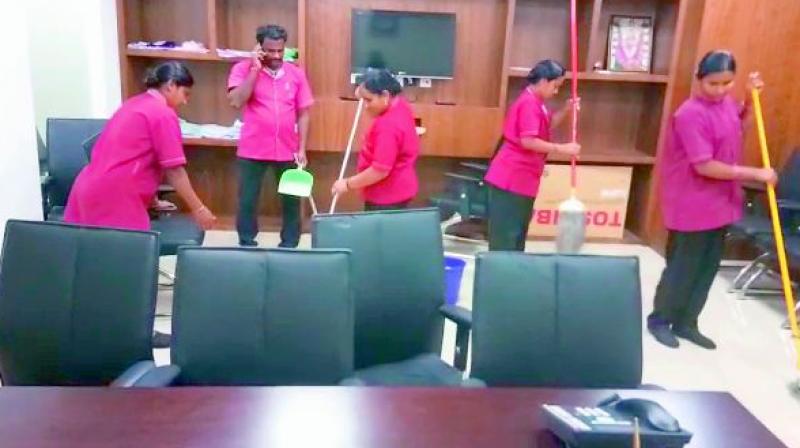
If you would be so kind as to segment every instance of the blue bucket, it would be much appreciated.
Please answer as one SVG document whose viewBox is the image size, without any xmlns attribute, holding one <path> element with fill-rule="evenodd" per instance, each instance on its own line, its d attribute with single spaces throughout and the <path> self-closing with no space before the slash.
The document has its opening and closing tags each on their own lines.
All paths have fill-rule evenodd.
<svg viewBox="0 0 800 448">
<path fill-rule="evenodd" d="M 453 257 L 444 257 L 445 279 L 445 300 L 447 304 L 453 305 L 457 303 L 464 269 L 467 261 Z"/>
</svg>

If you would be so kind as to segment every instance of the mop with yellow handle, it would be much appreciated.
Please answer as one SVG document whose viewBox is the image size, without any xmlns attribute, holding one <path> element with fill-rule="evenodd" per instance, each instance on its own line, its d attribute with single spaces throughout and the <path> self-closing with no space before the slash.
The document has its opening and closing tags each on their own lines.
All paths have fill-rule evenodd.
<svg viewBox="0 0 800 448">
<path fill-rule="evenodd" d="M 570 179 L 571 189 L 571 197 L 559 205 L 558 224 L 556 240 L 556 248 L 558 253 L 578 253 L 585 239 L 585 221 L 586 209 L 583 203 L 576 196 L 577 178 L 577 156 L 573 155 L 571 159 Z M 571 135 L 573 143 L 577 143 L 578 113 L 578 45 L 576 0 L 571 0 L 571 18 L 570 22 L 571 32 L 571 66 L 572 76 L 571 83 L 572 111 Z"/>
<path fill-rule="evenodd" d="M 767 184 L 767 191 L 769 206 L 781 277 L 788 317 L 795 348 L 795 355 L 797 359 L 797 368 L 800 369 L 800 333 L 795 312 L 795 300 L 790 278 L 782 228 L 779 213 L 774 185 Z M 763 166 L 767 169 L 771 169 L 771 165 L 759 93 L 758 89 L 752 88 L 752 97 Z"/>
</svg>

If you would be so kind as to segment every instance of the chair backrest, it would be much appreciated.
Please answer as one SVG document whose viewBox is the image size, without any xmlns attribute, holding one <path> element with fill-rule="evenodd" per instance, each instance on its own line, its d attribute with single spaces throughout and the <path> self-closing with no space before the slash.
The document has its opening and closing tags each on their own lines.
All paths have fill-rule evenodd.
<svg viewBox="0 0 800 448">
<path fill-rule="evenodd" d="M 481 379 L 493 386 L 605 387 L 619 388 L 640 386 L 642 373 L 642 338 L 641 297 L 638 258 L 630 257 L 538 255 L 507 252 L 493 252 L 478 254 L 473 301 L 473 344 L 471 376 Z"/>
<path fill-rule="evenodd" d="M 205 385 L 333 385 L 353 374 L 353 307 L 350 274 L 350 254 L 346 251 L 303 251 L 183 247 L 179 249 L 173 307 L 173 336 L 171 353 L 172 363 L 181 367 L 180 384 Z"/>
<path fill-rule="evenodd" d="M 47 123 L 47 143 L 48 155 L 47 164 L 51 182 L 48 187 L 50 206 L 65 206 L 70 191 L 75 179 L 80 171 L 88 162 L 86 152 L 83 147 L 83 142 L 88 138 L 101 131 L 106 123 L 107 119 L 80 119 L 48 118 Z"/>
<path fill-rule="evenodd" d="M 781 199 L 787 199 L 796 201 L 800 201 L 800 148 L 795 148 L 787 161 L 781 170 L 777 187 L 777 197 Z"/>
<path fill-rule="evenodd" d="M 385 363 L 396 362 L 424 353 L 441 353 L 443 321 L 438 309 L 444 302 L 444 259 L 438 209 L 421 209 L 325 215 L 315 215 L 312 224 L 312 245 L 316 248 L 344 248 L 352 251 L 355 298 L 355 365 L 357 369 Z"/>
<path fill-rule="evenodd" d="M 9 221 L 6 226 L 0 269 L 0 372 L 5 385 L 106 385 L 133 363 L 152 359 L 152 334 L 158 275 L 158 237 L 155 233 L 84 227 L 48 222 Z"/>
</svg>

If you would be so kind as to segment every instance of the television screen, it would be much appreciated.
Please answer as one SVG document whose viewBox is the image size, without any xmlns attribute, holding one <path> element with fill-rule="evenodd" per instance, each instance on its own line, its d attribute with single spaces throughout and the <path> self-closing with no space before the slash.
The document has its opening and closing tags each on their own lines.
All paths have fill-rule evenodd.
<svg viewBox="0 0 800 448">
<path fill-rule="evenodd" d="M 455 14 L 365 10 L 354 9 L 352 13 L 351 73 L 364 74 L 368 68 L 385 68 L 395 73 L 401 72 L 408 77 L 449 79 L 453 77 L 456 19 Z"/>
</svg>

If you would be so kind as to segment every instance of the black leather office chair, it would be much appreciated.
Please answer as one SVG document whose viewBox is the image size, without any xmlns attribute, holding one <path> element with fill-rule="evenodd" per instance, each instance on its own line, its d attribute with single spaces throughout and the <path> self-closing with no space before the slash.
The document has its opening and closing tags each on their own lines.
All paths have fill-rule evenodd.
<svg viewBox="0 0 800 448">
<path fill-rule="evenodd" d="M 761 254 L 739 271 L 732 283 L 731 292 L 738 292 L 742 297 L 752 292 L 751 288 L 760 277 L 771 269 L 775 256 L 772 225 L 768 210 L 764 206 L 766 187 L 762 184 L 746 183 L 745 188 L 748 198 L 745 216 L 740 220 L 729 227 L 727 238 L 734 241 L 747 241 L 762 250 Z M 781 222 L 784 233 L 790 236 L 800 234 L 800 149 L 795 149 L 787 162 L 783 167 L 779 175 L 779 182 L 776 189 Z"/>
<path fill-rule="evenodd" d="M 47 176 L 44 183 L 47 196 L 47 208 L 46 219 L 52 221 L 62 221 L 69 193 L 76 177 L 82 168 L 88 163 L 88 159 L 82 147 L 82 143 L 88 138 L 102 130 L 107 120 L 103 119 L 82 119 L 48 118 L 46 126 L 47 140 Z"/>
<path fill-rule="evenodd" d="M 471 376 L 484 381 L 490 386 L 565 387 L 600 388 L 634 388 L 640 385 L 642 377 L 642 338 L 641 297 L 638 259 L 630 257 L 537 255 L 512 252 L 490 252 L 477 255 L 473 303 L 472 364 Z"/>
<path fill-rule="evenodd" d="M 174 300 L 172 362 L 182 370 L 176 384 L 191 385 L 335 385 L 353 373 L 353 304 L 349 252 L 341 250 L 311 251 L 210 248 L 184 247 L 179 250 Z"/>
<path fill-rule="evenodd" d="M 352 251 L 355 298 L 355 384 L 419 386 L 462 385 L 462 373 L 443 362 L 440 357 L 444 317 L 451 318 L 460 326 L 458 347 L 466 346 L 469 326 L 468 312 L 452 306 L 444 306 L 444 275 L 442 237 L 439 225 L 439 212 L 435 209 L 316 215 L 312 220 L 312 245 L 316 248 L 344 248 Z M 456 353 L 456 365 L 463 368 L 466 360 L 466 351 Z"/>
<path fill-rule="evenodd" d="M 155 309 L 158 245 L 158 237 L 154 233 L 83 227 L 51 222 L 28 222 L 11 220 L 6 225 L 0 268 L 0 370 L 4 385 L 83 386 L 113 385 L 120 386 L 143 385 L 157 386 L 167 384 L 176 372 L 174 368 L 155 368 L 152 361 L 151 336 Z"/>
<path fill-rule="evenodd" d="M 205 236 L 205 231 L 197 225 L 191 216 L 173 211 L 158 211 L 151 214 L 151 230 L 160 234 L 160 256 L 176 255 L 179 247 L 184 246 L 201 246 Z M 87 163 L 91 158 L 92 149 L 101 135 L 101 130 L 86 139 L 81 143 L 81 147 L 86 156 Z M 170 185 L 160 185 L 158 192 L 158 197 L 176 191 Z M 160 268 L 161 275 L 167 278 L 172 282 L 176 279 L 172 274 Z M 167 346 L 169 342 L 165 341 L 159 346 Z"/>
</svg>

